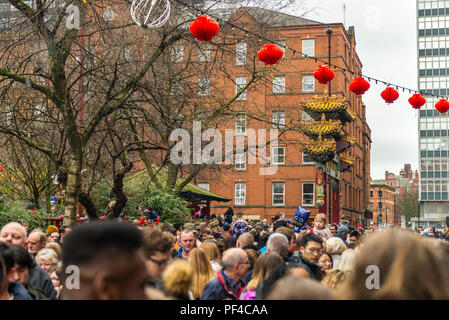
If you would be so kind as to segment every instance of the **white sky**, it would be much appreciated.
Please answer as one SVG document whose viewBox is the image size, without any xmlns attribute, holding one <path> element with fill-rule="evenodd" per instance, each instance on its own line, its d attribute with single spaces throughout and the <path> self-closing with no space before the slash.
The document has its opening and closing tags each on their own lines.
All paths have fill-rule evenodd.
<svg viewBox="0 0 449 320">
<path fill-rule="evenodd" d="M 363 65 L 363 73 L 368 76 L 387 81 L 400 86 L 417 90 L 417 55 L 416 24 L 416 0 L 304 0 L 307 9 L 316 8 L 312 13 L 306 14 L 306 18 L 325 23 L 343 23 L 343 3 L 346 3 L 346 28 L 354 25 L 356 37 L 356 49 Z M 362 97 L 367 107 L 367 120 L 372 132 L 371 165 L 371 178 L 376 179 L 383 179 L 386 170 L 398 174 L 404 163 L 410 163 L 413 170 L 418 169 L 418 144 L 417 113 L 407 101 L 411 94 L 399 90 L 400 98 L 388 106 L 379 95 L 385 89 L 385 85 L 371 82 L 371 89 Z M 288 12 L 295 15 L 300 15 L 302 11 L 295 12 Z"/>
</svg>

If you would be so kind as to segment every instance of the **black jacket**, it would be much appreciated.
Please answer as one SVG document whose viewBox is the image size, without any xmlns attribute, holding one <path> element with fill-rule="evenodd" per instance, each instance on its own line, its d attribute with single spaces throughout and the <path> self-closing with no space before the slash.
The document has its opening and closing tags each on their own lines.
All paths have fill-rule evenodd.
<svg viewBox="0 0 449 320">
<path fill-rule="evenodd" d="M 321 269 L 322 267 L 317 263 L 312 263 L 307 260 L 302 254 L 303 253 L 299 252 L 293 256 L 296 261 L 295 262 L 299 264 L 301 266 L 305 268 L 310 275 L 310 277 L 316 280 L 321 281 L 322 279 L 322 274 Z"/>
<path fill-rule="evenodd" d="M 20 282 L 16 281 L 14 282 L 9 282 L 8 287 L 8 292 L 13 295 L 13 300 L 36 300 L 36 296 L 35 296 L 31 293 L 25 289 L 25 288 Z"/>
<path fill-rule="evenodd" d="M 56 300 L 57 296 L 56 290 L 55 290 L 52 282 L 47 272 L 44 270 L 34 262 L 32 269 L 30 270 L 28 282 L 30 285 L 38 289 L 44 293 L 47 297 L 47 298 L 52 300 Z"/>
</svg>

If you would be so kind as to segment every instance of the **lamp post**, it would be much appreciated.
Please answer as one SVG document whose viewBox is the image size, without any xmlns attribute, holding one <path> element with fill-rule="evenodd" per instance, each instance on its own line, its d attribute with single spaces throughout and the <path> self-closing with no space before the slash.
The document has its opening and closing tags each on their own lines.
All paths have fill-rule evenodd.
<svg viewBox="0 0 449 320">
<path fill-rule="evenodd" d="M 331 60 L 331 35 L 333 32 L 331 27 L 328 27 L 326 32 L 328 35 L 328 62 L 330 68 Z M 331 84 L 329 81 L 329 89 L 328 87 L 329 92 L 329 96 L 331 96 Z"/>
<path fill-rule="evenodd" d="M 385 208 L 386 217 L 385 222 L 386 228 L 388 228 L 388 208 Z"/>
</svg>

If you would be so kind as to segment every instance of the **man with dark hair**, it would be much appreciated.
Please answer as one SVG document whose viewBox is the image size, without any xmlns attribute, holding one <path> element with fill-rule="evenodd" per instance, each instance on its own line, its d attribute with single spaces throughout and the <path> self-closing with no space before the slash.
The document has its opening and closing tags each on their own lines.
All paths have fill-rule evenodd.
<svg viewBox="0 0 449 320">
<path fill-rule="evenodd" d="M 289 245 L 288 248 L 288 252 L 287 261 L 293 261 L 295 260 L 291 258 L 294 253 L 294 252 L 296 245 L 296 239 L 295 234 L 292 229 L 291 229 L 287 227 L 280 227 L 276 229 L 275 233 L 280 233 L 286 236 L 288 240 Z"/>
<path fill-rule="evenodd" d="M 359 244 L 360 238 L 360 233 L 356 231 L 354 231 L 349 234 L 349 242 L 350 246 L 352 244 L 356 246 Z"/>
<path fill-rule="evenodd" d="M 331 237 L 334 237 L 337 232 L 338 226 L 334 223 L 333 223 L 329 226 L 330 234 L 331 232 Z"/>
<path fill-rule="evenodd" d="M 283 227 L 287 227 L 288 225 L 286 221 L 285 220 L 285 214 L 283 213 L 278 213 L 275 217 L 276 221 L 274 222 L 273 231 L 276 231 L 278 228 Z"/>
<path fill-rule="evenodd" d="M 73 300 L 136 300 L 147 299 L 145 289 L 148 279 L 143 250 L 144 241 L 142 232 L 133 225 L 114 222 L 97 222 L 77 226 L 65 237 L 63 251 L 63 270 L 67 271 L 62 273 L 61 282 L 66 284 L 62 290 L 61 295 L 62 299 Z M 75 270 L 68 274 L 68 270 Z"/>
<path fill-rule="evenodd" d="M 297 262 L 307 270 L 311 278 L 321 281 L 322 279 L 321 267 L 318 263 L 318 260 L 322 252 L 322 238 L 316 234 L 311 233 L 304 235 L 301 239 L 300 251 L 294 256 Z"/>
<path fill-rule="evenodd" d="M 64 236 L 68 234 L 72 229 L 72 227 L 70 226 L 63 226 L 60 228 L 60 232 L 59 243 L 62 247 L 63 243 L 63 240 Z"/>
</svg>

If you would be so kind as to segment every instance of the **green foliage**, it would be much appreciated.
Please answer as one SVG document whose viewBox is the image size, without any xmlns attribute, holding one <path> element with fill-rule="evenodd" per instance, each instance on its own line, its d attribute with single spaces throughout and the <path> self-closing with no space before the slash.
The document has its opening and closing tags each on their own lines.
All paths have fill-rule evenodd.
<svg viewBox="0 0 449 320">
<path fill-rule="evenodd" d="M 41 212 L 37 212 L 34 215 L 30 210 L 26 210 L 24 205 L 7 200 L 5 196 L 0 196 L 0 229 L 7 223 L 15 221 L 28 224 L 30 230 L 37 228 L 41 228 L 45 230 L 48 223 L 44 220 L 48 216 Z"/>
<path fill-rule="evenodd" d="M 416 192 L 407 192 L 402 195 L 399 200 L 399 205 L 401 212 L 401 214 L 405 216 L 406 221 L 406 225 L 410 221 L 412 217 L 417 217 L 419 214 L 419 209 L 418 192 L 414 191 Z"/>
<path fill-rule="evenodd" d="M 111 186 L 107 181 L 103 180 L 95 185 L 92 190 L 90 194 L 91 199 L 94 203 L 96 208 L 98 211 L 98 215 L 101 216 L 103 212 L 111 201 L 114 200 L 114 197 Z"/>
</svg>

